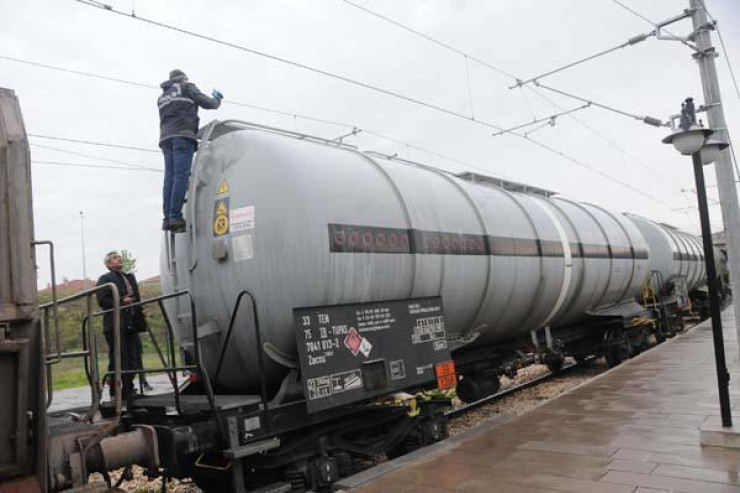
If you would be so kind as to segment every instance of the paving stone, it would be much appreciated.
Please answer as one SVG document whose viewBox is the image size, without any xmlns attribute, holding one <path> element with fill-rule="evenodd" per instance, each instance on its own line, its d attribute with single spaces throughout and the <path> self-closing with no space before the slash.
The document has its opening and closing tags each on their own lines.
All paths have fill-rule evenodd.
<svg viewBox="0 0 740 493">
<path fill-rule="evenodd" d="M 631 493 L 681 492 L 740 493 L 740 450 L 701 446 L 699 427 L 717 424 L 719 413 L 710 322 L 705 323 L 633 359 L 562 396 L 496 427 L 483 427 L 429 460 L 420 456 L 356 491 L 368 492 L 479 491 L 531 492 L 544 491 Z M 740 411 L 740 369 L 734 322 L 726 310 L 724 324 L 728 367 L 731 374 L 731 403 Z"/>
</svg>

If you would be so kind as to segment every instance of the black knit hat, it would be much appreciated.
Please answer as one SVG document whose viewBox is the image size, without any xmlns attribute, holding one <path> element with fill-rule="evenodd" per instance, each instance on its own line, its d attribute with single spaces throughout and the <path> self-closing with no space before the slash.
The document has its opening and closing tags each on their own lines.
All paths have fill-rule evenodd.
<svg viewBox="0 0 740 493">
<path fill-rule="evenodd" d="M 175 69 L 171 71 L 169 75 L 169 79 L 174 81 L 175 80 L 186 79 L 187 75 L 182 71 L 178 69 Z"/>
</svg>

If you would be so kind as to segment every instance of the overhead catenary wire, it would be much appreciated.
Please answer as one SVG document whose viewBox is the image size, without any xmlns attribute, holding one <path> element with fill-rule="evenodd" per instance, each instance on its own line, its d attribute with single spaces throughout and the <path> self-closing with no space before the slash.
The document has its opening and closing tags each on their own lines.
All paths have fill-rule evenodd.
<svg viewBox="0 0 740 493">
<path fill-rule="evenodd" d="M 83 153 L 76 151 L 49 146 L 40 144 L 30 143 L 31 146 L 39 148 L 87 158 L 114 163 L 135 169 L 139 169 L 153 171 L 161 171 L 161 169 L 153 168 L 109 158 Z"/>
<path fill-rule="evenodd" d="M 39 134 L 28 133 L 27 135 L 33 138 L 81 144 L 130 150 L 161 154 L 161 150 L 150 148 L 146 148 L 129 145 L 125 145 L 114 143 L 97 141 L 76 139 L 54 136 Z"/>
<path fill-rule="evenodd" d="M 618 0 L 611 0 L 616 4 L 627 11 L 640 18 L 652 25 L 657 26 L 658 24 L 653 21 L 645 16 L 641 14 L 625 4 Z M 696 50 L 696 47 L 686 41 L 669 30 L 664 26 L 659 27 L 675 40 L 680 42 L 693 50 Z"/>
<path fill-rule="evenodd" d="M 728 53 L 720 28 L 719 23 L 714 18 L 711 14 L 706 7 L 704 0 L 701 0 L 702 7 L 711 21 L 712 21 L 717 32 L 720 43 L 723 53 L 723 58 L 724 58 L 729 71 L 736 95 L 740 100 L 740 88 L 737 81 Z"/>
<path fill-rule="evenodd" d="M 499 74 L 507 77 L 516 83 L 522 80 L 519 77 L 499 67 L 493 65 L 467 52 L 447 43 L 437 39 L 413 28 L 394 19 L 362 6 L 350 0 L 339 0 L 364 12 L 380 19 L 448 50 L 465 58 L 466 64 L 468 60 L 490 69 Z M 600 104 L 592 100 L 590 100 L 593 105 L 603 109 L 632 117 L 634 113 L 619 110 L 610 105 Z M 568 93 L 562 92 L 567 97 L 571 97 L 575 99 L 583 101 L 582 99 L 574 96 L 569 96 Z"/>
<path fill-rule="evenodd" d="M 117 10 L 112 6 L 96 0 L 72 0 L 78 3 L 100 9 L 104 11 L 169 30 L 255 55 L 321 75 L 393 97 L 481 125 L 498 130 L 502 129 L 499 125 L 473 118 L 462 113 L 405 95 L 315 67 L 257 50 L 206 35 L 137 15 L 133 16 L 125 12 Z M 635 187 L 630 184 L 551 147 L 530 137 L 526 137 L 522 134 L 512 133 L 514 135 L 541 148 L 560 156 L 572 163 L 589 170 L 651 200 L 668 206 L 667 203 Z"/>
<path fill-rule="evenodd" d="M 654 32 L 641 34 L 633 37 L 619 45 L 596 53 L 586 57 L 551 70 L 537 76 L 525 80 L 517 79 L 516 83 L 510 87 L 510 89 L 517 88 L 542 79 L 571 68 L 582 64 L 626 47 L 634 45 L 645 40 L 649 37 L 655 35 L 655 30 Z"/>
<path fill-rule="evenodd" d="M 391 142 L 402 145 L 408 148 L 417 150 L 425 153 L 434 156 L 471 168 L 486 172 L 487 173 L 494 171 L 505 176 L 505 171 L 497 169 L 484 167 L 461 159 L 450 156 L 446 154 L 424 148 L 412 143 L 389 136 L 372 130 L 364 129 L 363 133 Z"/>
<path fill-rule="evenodd" d="M 492 134 L 492 136 L 499 136 L 508 133 L 533 125 L 535 125 L 544 121 L 549 121 L 551 125 L 555 123 L 554 122 L 558 117 L 568 115 L 575 112 L 589 108 L 592 104 L 588 102 L 581 106 L 574 108 L 562 111 L 558 113 L 537 119 L 535 119 L 530 122 L 524 123 L 511 128 L 502 130 Z"/>
<path fill-rule="evenodd" d="M 528 136 L 536 132 L 549 126 L 551 127 L 555 126 L 555 120 L 550 120 L 538 126 L 533 129 L 529 130 L 524 133 L 525 136 Z M 560 147 L 562 148 L 562 144 Z"/>
<path fill-rule="evenodd" d="M 639 115 L 631 113 L 593 101 L 562 90 L 557 89 L 539 82 L 535 81 L 536 86 L 549 91 L 596 106 L 642 122 L 657 127 L 668 127 L 671 125 L 667 122 L 663 122 L 657 118 L 645 115 Z"/>
<path fill-rule="evenodd" d="M 0 59 L 4 60 L 71 74 L 81 76 L 102 80 L 119 83 L 141 88 L 159 90 L 159 85 L 148 84 L 100 74 L 72 69 L 49 64 L 0 54 Z M 249 103 L 227 100 L 224 104 L 249 108 L 282 115 L 301 118 L 305 120 L 351 128 L 351 125 L 326 120 L 305 115 L 295 114 Z"/>
<path fill-rule="evenodd" d="M 665 26 L 678 20 L 688 17 L 686 12 L 667 21 L 660 23 L 654 23 L 648 19 L 616 0 L 614 2 L 651 23 L 656 29 L 647 33 L 643 33 L 632 37 L 623 43 L 559 67 L 531 78 L 524 80 L 517 79 L 517 83 L 509 87 L 511 89 L 535 82 L 547 77 L 590 61 L 630 46 L 640 43 L 653 36 L 659 37 L 660 30 L 662 29 L 670 34 L 671 38 L 680 41 L 693 50 L 698 50 L 692 44 L 670 32 Z"/>
<path fill-rule="evenodd" d="M 0 59 L 53 70 L 66 72 L 72 74 L 114 82 L 145 88 L 154 89 L 158 89 L 158 87 L 154 85 L 140 83 L 114 77 L 105 76 L 88 72 L 65 68 L 60 67 L 39 62 L 22 59 L 5 55 L 0 55 Z"/>
<path fill-rule="evenodd" d="M 516 81 L 517 77 L 502 69 L 446 43 L 425 34 L 391 18 L 383 15 L 377 12 L 362 6 L 350 0 L 341 0 L 346 4 L 372 15 L 424 39 L 428 41 L 443 47 L 451 51 L 467 58 L 498 73 Z"/>
<path fill-rule="evenodd" d="M 662 173 L 646 163 L 628 151 L 598 130 L 575 115 L 567 115 L 572 119 L 579 124 L 593 133 L 614 148 L 637 163 L 642 167 L 649 171 L 659 178 L 670 183 L 680 191 L 682 186 L 676 182 L 664 173 Z M 555 108 L 561 110 L 564 108 L 546 95 L 539 92 L 528 86 L 535 94 L 549 103 Z"/>
<path fill-rule="evenodd" d="M 731 154 L 732 161 L 734 165 L 733 177 L 736 173 L 739 179 L 740 177 L 740 169 L 735 154 L 733 142 L 729 131 L 725 128 L 725 133 Z M 704 64 L 700 64 L 700 69 L 702 72 L 702 80 L 707 80 L 710 78 L 710 74 L 708 72 L 708 67 Z M 717 104 L 714 102 L 707 101 L 704 103 L 708 104 L 712 103 Z M 706 13 L 709 17 L 709 14 L 704 7 Z"/>
<path fill-rule="evenodd" d="M 67 167 L 92 168 L 109 169 L 122 171 L 135 172 L 148 172 L 163 173 L 163 170 L 147 168 L 133 168 L 120 166 L 102 165 L 78 163 L 62 162 L 57 161 L 39 160 L 34 159 L 30 162 L 33 164 Z"/>
<path fill-rule="evenodd" d="M 489 172 L 490 169 L 414 144 L 365 128 L 360 129 L 355 125 L 349 123 L 315 117 L 303 114 L 276 109 L 263 106 L 235 101 L 224 101 L 225 104 L 248 108 L 289 117 L 294 120 L 298 119 L 331 125 L 344 128 L 353 129 L 357 128 L 367 134 L 417 150 L 452 162 Z M 72 70 L 57 66 L 0 55 L 0 59 L 29 65 L 79 76 L 89 77 L 112 82 L 128 84 L 147 89 L 160 89 L 156 86 L 87 72 Z M 109 147 L 115 147 L 127 149 L 144 150 L 159 153 L 159 150 L 141 148 L 129 145 L 120 145 L 87 140 L 63 138 L 64 137 L 33 134 L 28 134 L 32 137 Z"/>
<path fill-rule="evenodd" d="M 442 47 L 450 51 L 474 61 L 484 66 L 491 68 L 496 72 L 507 76 L 516 81 L 520 80 L 517 76 L 498 67 L 495 67 L 464 51 L 421 32 L 391 18 L 359 5 L 349 0 L 340 0 L 345 3 L 357 8 L 371 15 Z M 655 126 L 661 122 L 656 118 L 645 116 L 641 116 L 590 100 L 585 99 L 562 91 L 561 94 L 584 102 L 588 102 L 603 109 L 646 122 Z M 596 130 L 573 115 L 569 116 L 594 133 L 631 158 L 640 165 L 662 177 L 663 175 L 654 170 Z M 525 86 L 558 108 L 563 109 L 549 98 L 529 86 Z M 537 130 L 546 127 L 549 123 L 534 130 L 518 136 L 526 138 Z M 537 119 L 536 115 L 530 106 L 535 119 Z M 526 95 L 522 93 L 526 100 L 529 107 Z M 532 138 L 528 140 L 535 142 Z"/>
<path fill-rule="evenodd" d="M 719 28 L 719 25 L 716 25 L 716 28 L 726 64 L 728 68 L 735 91 L 736 94 L 739 100 L 740 98 L 740 88 L 738 84 L 737 78 L 734 72 L 732 64 L 731 64 L 727 49 L 725 45 L 724 39 Z"/>
<path fill-rule="evenodd" d="M 377 86 L 336 73 L 282 57 L 210 36 L 138 15 L 134 16 L 130 14 L 116 9 L 111 5 L 94 0 L 72 0 L 78 3 L 96 8 L 131 19 L 200 39 L 231 48 L 297 68 L 376 92 L 453 116 L 472 121 L 471 117 L 457 111 L 453 110 L 397 92 Z M 495 126 L 489 123 L 488 125 Z"/>
<path fill-rule="evenodd" d="M 712 21 L 717 32 L 725 61 L 737 96 L 740 100 L 740 88 L 732 66 L 724 40 L 723 36 L 722 36 L 718 21 L 713 17 L 706 7 L 704 0 L 701 0 L 702 7 L 711 21 Z M 735 169 L 738 179 L 740 179 L 740 167 L 738 167 L 738 162 L 729 132 L 726 132 Z"/>
</svg>

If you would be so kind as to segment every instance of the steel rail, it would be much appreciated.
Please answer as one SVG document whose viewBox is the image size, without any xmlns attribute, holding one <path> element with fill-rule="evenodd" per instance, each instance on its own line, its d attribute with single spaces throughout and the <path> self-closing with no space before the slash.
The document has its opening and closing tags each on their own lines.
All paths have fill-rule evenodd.
<svg viewBox="0 0 740 493">
<path fill-rule="evenodd" d="M 578 367 L 583 367 L 583 365 L 575 362 L 563 366 L 560 370 L 543 375 L 532 379 L 519 385 L 503 390 L 474 402 L 450 410 L 445 413 L 445 417 L 451 418 L 465 414 L 467 412 L 493 402 L 507 396 L 513 395 L 521 391 L 538 384 L 564 374 L 565 372 L 569 372 Z M 684 328 L 679 332 L 685 333 L 700 323 L 701 320 Z M 644 352 L 649 351 L 659 346 L 660 343 L 650 347 Z M 594 357 L 589 357 L 586 361 L 593 361 Z"/>
<path fill-rule="evenodd" d="M 575 368 L 581 366 L 577 363 L 571 363 L 562 367 L 559 371 L 550 373 L 534 378 L 523 383 L 507 389 L 502 390 L 492 395 L 483 398 L 479 400 L 456 408 L 446 412 L 444 416 L 450 418 L 465 414 L 467 412 L 498 400 L 504 397 L 512 395 L 538 384 L 564 374 L 566 372 L 570 371 Z"/>
</svg>

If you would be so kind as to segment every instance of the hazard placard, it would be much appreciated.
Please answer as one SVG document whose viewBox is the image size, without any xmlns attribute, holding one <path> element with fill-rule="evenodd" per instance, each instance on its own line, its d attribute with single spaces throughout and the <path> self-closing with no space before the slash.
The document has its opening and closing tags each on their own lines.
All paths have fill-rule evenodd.
<svg viewBox="0 0 740 493">
<path fill-rule="evenodd" d="M 218 215 L 214 221 L 213 228 L 214 235 L 219 236 L 227 234 L 229 231 L 229 221 L 228 216 L 222 215 Z"/>
<path fill-rule="evenodd" d="M 435 344 L 446 339 L 442 301 L 439 297 L 313 307 L 294 308 L 293 312 L 302 382 L 307 399 L 306 404 L 309 414 L 390 393 L 436 387 L 447 388 L 456 384 L 455 368 L 447 344 Z M 426 328 L 433 336 L 414 339 L 420 331 L 419 327 Z"/>
<path fill-rule="evenodd" d="M 450 360 L 445 362 L 439 363 L 435 365 L 435 371 L 437 378 L 438 389 L 448 389 L 456 386 L 457 380 L 455 370 L 454 361 Z"/>
<path fill-rule="evenodd" d="M 229 233 L 230 222 L 229 217 L 229 197 L 217 198 L 214 203 L 213 216 L 213 236 L 221 236 Z"/>
</svg>

